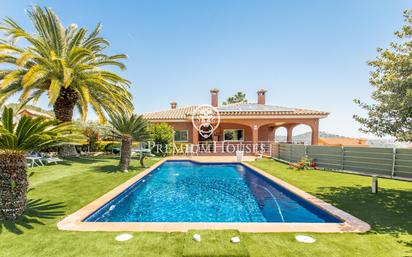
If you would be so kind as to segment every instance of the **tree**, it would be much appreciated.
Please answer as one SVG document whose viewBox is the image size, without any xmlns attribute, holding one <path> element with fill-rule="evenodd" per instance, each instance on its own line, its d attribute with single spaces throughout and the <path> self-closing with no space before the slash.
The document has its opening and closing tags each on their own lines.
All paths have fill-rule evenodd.
<svg viewBox="0 0 412 257">
<path fill-rule="evenodd" d="M 147 126 L 147 121 L 143 119 L 142 115 L 139 116 L 135 114 L 128 114 L 124 112 L 120 112 L 111 115 L 111 118 L 109 122 L 113 127 L 113 135 L 121 140 L 121 147 L 119 167 L 121 171 L 127 171 L 130 163 L 132 151 L 132 146 L 133 140 L 140 141 L 144 141 L 148 139 Z M 143 154 L 140 155 L 143 156 Z"/>
<path fill-rule="evenodd" d="M 232 96 L 227 98 L 226 102 L 223 102 L 223 105 L 227 105 L 237 103 L 247 103 L 246 94 L 242 92 L 237 92 L 236 94 Z"/>
<path fill-rule="evenodd" d="M 15 123 L 14 111 L 10 108 L 5 108 L 2 114 L 2 119 L 0 127 L 0 220 L 14 220 L 21 216 L 27 203 L 27 195 L 28 182 L 26 170 L 26 152 L 34 150 L 38 150 L 59 145 L 63 143 L 75 143 L 80 141 L 82 137 L 75 126 L 70 123 L 53 120 L 49 120 L 42 117 L 34 118 L 23 116 Z"/>
<path fill-rule="evenodd" d="M 83 135 L 87 138 L 88 150 L 93 152 L 98 150 L 98 141 L 101 140 L 113 140 L 112 130 L 111 126 L 107 124 L 103 125 L 96 121 L 75 121 L 76 125 L 81 129 Z"/>
<path fill-rule="evenodd" d="M 173 140 L 173 138 L 174 134 L 173 129 L 169 124 L 165 123 L 159 123 L 157 124 L 150 124 L 149 128 L 148 129 L 150 135 L 150 139 L 154 142 L 155 146 L 152 148 L 152 152 L 157 155 L 164 156 L 167 154 L 167 145 L 169 145 Z"/>
<path fill-rule="evenodd" d="M 399 42 L 391 42 L 389 49 L 378 49 L 378 57 L 374 60 L 370 61 L 369 65 L 375 69 L 371 73 L 369 81 L 374 88 L 374 92 L 372 94 L 373 104 L 362 103 L 359 99 L 354 99 L 356 103 L 367 112 L 367 117 L 362 117 L 354 114 L 354 119 L 364 126 L 360 130 L 367 133 L 372 133 L 378 136 L 390 135 L 401 141 L 412 141 L 412 39 L 412 10 L 406 10 L 404 13 L 405 24 L 400 31 L 394 32 Z"/>
<path fill-rule="evenodd" d="M 94 152 L 92 151 L 96 151 L 97 145 L 96 145 L 100 135 L 98 130 L 95 126 L 89 125 L 88 125 L 82 130 L 83 136 L 84 134 L 87 138 L 88 144 L 88 150 Z"/>
<path fill-rule="evenodd" d="M 73 24 L 65 28 L 56 14 L 49 8 L 42 9 L 38 6 L 34 6 L 27 13 L 35 29 L 35 33 L 29 33 L 10 18 L 5 18 L 0 25 L 0 29 L 9 40 L 0 41 L 0 63 L 13 68 L 7 69 L 0 69 L 0 105 L 7 99 L 16 93 L 20 92 L 20 102 L 31 101 L 35 102 L 44 94 L 48 94 L 48 100 L 53 109 L 56 118 L 64 122 L 72 120 L 74 108 L 77 108 L 83 120 L 85 120 L 90 106 L 96 112 L 101 123 L 105 123 L 105 114 L 117 109 L 132 111 L 131 95 L 128 91 L 130 82 L 110 70 L 114 66 L 124 70 L 125 66 L 120 60 L 125 59 L 126 55 L 122 54 L 112 55 L 105 55 L 104 50 L 109 46 L 109 42 L 104 38 L 99 36 L 101 29 L 100 24 L 91 32 L 84 28 L 79 28 Z M 59 149 L 60 155 L 76 155 L 74 147 L 67 147 Z M 17 40 L 26 41 L 20 46 L 16 45 Z"/>
</svg>

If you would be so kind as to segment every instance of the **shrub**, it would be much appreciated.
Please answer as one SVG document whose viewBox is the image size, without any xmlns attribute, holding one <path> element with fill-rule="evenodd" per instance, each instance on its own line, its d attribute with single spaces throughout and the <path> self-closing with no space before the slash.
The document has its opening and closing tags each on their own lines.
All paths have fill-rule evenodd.
<svg viewBox="0 0 412 257">
<path fill-rule="evenodd" d="M 94 151 L 103 152 L 112 152 L 112 149 L 115 148 L 120 148 L 121 144 L 119 141 L 106 141 L 100 140 L 96 142 L 96 150 Z M 136 148 L 140 146 L 140 143 L 138 142 L 133 142 L 132 144 L 133 148 Z M 84 150 L 87 150 L 87 145 L 85 145 L 86 149 Z"/>
<path fill-rule="evenodd" d="M 84 128 L 83 132 L 82 132 L 87 138 L 89 149 L 91 152 L 97 151 L 97 142 L 99 139 L 99 131 L 93 127 L 91 126 L 86 126 L 88 127 Z"/>
<path fill-rule="evenodd" d="M 306 155 L 297 163 L 291 163 L 290 162 L 289 167 L 297 170 L 301 170 L 316 169 L 316 163 Z"/>
<path fill-rule="evenodd" d="M 104 150 L 99 144 L 100 140 L 106 141 L 111 140 L 113 140 L 113 133 L 111 133 L 111 127 L 108 125 L 103 125 L 95 121 L 90 121 L 84 122 L 80 121 L 76 121 L 76 122 L 82 131 L 83 135 L 85 135 L 87 140 L 87 146 L 86 144 L 81 147 L 77 147 L 79 151 L 80 149 L 85 152 L 89 151 L 93 152 L 98 151 L 104 151 Z"/>
<path fill-rule="evenodd" d="M 116 141 L 96 141 L 97 151 L 102 152 L 112 152 L 112 149 L 115 148 L 119 148 L 120 146 L 120 142 Z"/>
<path fill-rule="evenodd" d="M 183 154 L 184 153 L 186 149 L 186 145 L 187 145 L 191 144 L 187 142 L 175 142 L 174 145 L 175 149 L 174 150 L 174 154 L 179 155 L 179 154 Z M 171 146 L 172 147 L 173 147 L 172 143 Z M 173 153 L 173 150 L 172 151 Z"/>
<path fill-rule="evenodd" d="M 152 153 L 159 156 L 164 156 L 168 154 L 168 153 L 164 151 L 170 147 L 165 147 L 168 145 L 172 142 L 173 138 L 173 129 L 169 124 L 165 123 L 159 123 L 157 124 L 153 124 L 149 125 L 148 129 L 150 136 L 150 140 L 154 142 L 156 146 L 155 145 L 152 149 Z M 160 147 L 163 151 L 158 151 Z"/>
</svg>

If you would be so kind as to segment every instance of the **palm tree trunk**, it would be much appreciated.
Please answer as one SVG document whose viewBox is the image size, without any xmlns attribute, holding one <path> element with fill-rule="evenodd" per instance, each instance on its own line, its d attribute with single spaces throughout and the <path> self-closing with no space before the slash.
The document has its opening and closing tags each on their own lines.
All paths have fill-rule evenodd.
<svg viewBox="0 0 412 257">
<path fill-rule="evenodd" d="M 128 168 L 130 163 L 132 150 L 132 137 L 130 136 L 125 136 L 127 135 L 123 136 L 122 135 L 121 149 L 121 153 L 119 166 L 121 171 L 127 171 Z"/>
<path fill-rule="evenodd" d="M 146 167 L 144 163 L 144 160 L 146 156 L 142 151 L 140 154 L 140 163 L 141 167 L 145 168 Z"/>
<path fill-rule="evenodd" d="M 58 97 L 54 105 L 54 111 L 56 119 L 66 122 L 72 122 L 74 108 L 79 98 L 78 93 L 70 87 L 68 88 L 62 88 Z M 63 157 L 67 157 L 78 156 L 75 146 L 71 145 L 64 145 L 58 148 L 58 154 Z"/>
<path fill-rule="evenodd" d="M 27 203 L 27 197 L 26 197 L 28 186 L 28 182 L 26 170 L 27 165 L 24 152 L 16 152 L 1 152 L 0 155 L 0 220 L 15 220 L 22 215 Z"/>
</svg>

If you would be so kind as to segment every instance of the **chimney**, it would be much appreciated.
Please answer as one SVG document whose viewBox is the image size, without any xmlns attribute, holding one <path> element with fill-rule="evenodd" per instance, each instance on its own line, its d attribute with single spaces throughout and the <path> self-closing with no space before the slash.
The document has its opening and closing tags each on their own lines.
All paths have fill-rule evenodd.
<svg viewBox="0 0 412 257">
<path fill-rule="evenodd" d="M 260 104 L 264 105 L 265 103 L 265 95 L 267 91 L 265 89 L 261 89 L 257 91 L 257 100 L 258 104 Z"/>
<path fill-rule="evenodd" d="M 210 90 L 211 96 L 211 104 L 213 107 L 217 107 L 218 105 L 218 94 L 219 90 L 217 88 L 213 88 Z"/>
<path fill-rule="evenodd" d="M 177 105 L 178 104 L 174 101 L 170 103 L 171 110 L 172 109 L 176 109 Z"/>
</svg>

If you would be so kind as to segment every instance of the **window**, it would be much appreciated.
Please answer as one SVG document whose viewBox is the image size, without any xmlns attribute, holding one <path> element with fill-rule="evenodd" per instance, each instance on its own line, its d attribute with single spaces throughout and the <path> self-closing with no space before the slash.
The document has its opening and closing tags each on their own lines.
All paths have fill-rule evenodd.
<svg viewBox="0 0 412 257">
<path fill-rule="evenodd" d="M 229 130 L 224 130 L 224 141 L 243 141 L 244 139 L 244 130 L 242 129 L 227 129 Z"/>
<path fill-rule="evenodd" d="M 177 130 L 176 132 L 175 130 L 174 136 L 174 140 L 177 142 L 188 142 L 188 130 Z"/>
</svg>

